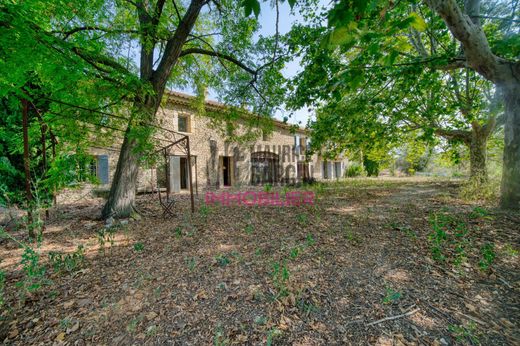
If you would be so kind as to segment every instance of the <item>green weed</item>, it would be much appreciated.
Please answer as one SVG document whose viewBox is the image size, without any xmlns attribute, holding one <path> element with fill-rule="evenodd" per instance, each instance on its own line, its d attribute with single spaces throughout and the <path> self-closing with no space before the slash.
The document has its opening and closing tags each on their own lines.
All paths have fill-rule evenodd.
<svg viewBox="0 0 520 346">
<path fill-rule="evenodd" d="M 385 296 L 383 299 L 383 304 L 391 304 L 401 298 L 401 293 L 392 289 L 387 287 L 386 290 Z"/>
<path fill-rule="evenodd" d="M 483 271 L 487 271 L 491 266 L 494 261 L 496 255 L 494 251 L 494 244 L 490 243 L 486 243 L 481 249 L 480 254 L 481 252 L 482 258 L 479 262 L 479 266 Z"/>
<path fill-rule="evenodd" d="M 462 343 L 467 339 L 473 344 L 481 344 L 477 336 L 477 330 L 475 322 L 469 322 L 466 326 L 462 325 L 448 325 L 448 329 L 453 335 L 458 342 Z"/>
<path fill-rule="evenodd" d="M 70 273 L 76 271 L 80 267 L 84 260 L 84 249 L 83 245 L 79 245 L 76 251 L 70 254 L 65 254 L 58 252 L 51 252 L 48 254 L 50 262 L 54 269 L 54 272 L 65 272 Z"/>
</svg>

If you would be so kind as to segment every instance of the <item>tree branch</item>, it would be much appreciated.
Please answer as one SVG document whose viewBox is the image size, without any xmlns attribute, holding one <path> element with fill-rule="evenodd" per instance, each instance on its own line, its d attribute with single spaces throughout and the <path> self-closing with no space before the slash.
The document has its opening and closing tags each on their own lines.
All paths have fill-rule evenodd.
<svg viewBox="0 0 520 346">
<path fill-rule="evenodd" d="M 78 32 L 85 31 L 101 31 L 101 32 L 118 34 L 125 33 L 138 33 L 138 31 L 136 30 L 125 30 L 113 29 L 97 26 L 79 26 L 81 27 L 77 27 L 67 30 L 57 30 L 49 32 L 54 34 L 57 33 L 64 34 L 63 40 L 64 39 L 66 39 L 72 35 Z"/>
<path fill-rule="evenodd" d="M 249 67 L 237 59 L 230 55 L 225 54 L 214 51 L 202 49 L 203 48 L 187 48 L 180 53 L 179 57 L 191 54 L 201 54 L 215 57 L 223 59 L 233 63 L 252 75 L 256 75 L 258 71 Z"/>
<path fill-rule="evenodd" d="M 509 83 L 511 80 L 511 62 L 494 55 L 491 50 L 485 34 L 482 29 L 478 24 L 478 0 L 470 0 L 468 5 L 471 17 L 463 13 L 455 0 L 424 0 L 430 9 L 440 15 L 456 39 L 461 42 L 464 49 L 464 53 L 469 66 L 480 74 L 485 78 L 495 83 Z"/>
</svg>

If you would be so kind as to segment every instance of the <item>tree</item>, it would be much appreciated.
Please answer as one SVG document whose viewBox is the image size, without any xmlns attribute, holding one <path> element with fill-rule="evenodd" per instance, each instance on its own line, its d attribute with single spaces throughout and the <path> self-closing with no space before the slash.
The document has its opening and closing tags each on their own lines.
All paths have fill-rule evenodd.
<svg viewBox="0 0 520 346">
<path fill-rule="evenodd" d="M 437 127 L 436 115 L 451 114 L 463 115 L 469 109 L 467 100 L 453 98 L 459 105 L 457 112 L 433 101 L 444 91 L 422 78 L 422 72 L 437 79 L 437 85 L 449 86 L 453 95 L 461 94 L 459 69 L 472 69 L 495 84 L 506 100 L 506 145 L 504 151 L 504 169 L 502 187 L 502 206 L 517 208 L 519 199 L 518 158 L 518 117 L 514 110 L 516 106 L 518 62 L 514 61 L 519 45 L 518 35 L 510 35 L 518 30 L 514 20 L 515 6 L 512 11 L 500 1 L 494 8 L 488 7 L 488 13 L 499 8 L 502 14 L 507 10 L 514 15 L 510 18 L 503 18 L 507 24 L 495 25 L 489 24 L 482 29 L 478 1 L 467 1 L 465 15 L 454 1 L 425 1 L 423 7 L 416 1 L 410 3 L 381 1 L 365 2 L 343 0 L 338 2 L 327 13 L 328 27 L 324 27 L 319 20 L 309 28 L 299 28 L 295 30 L 304 52 L 303 63 L 313 67 L 297 77 L 296 106 L 310 102 L 321 106 L 325 103 L 340 104 L 344 95 L 356 95 L 359 113 L 363 109 L 369 113 L 355 115 L 352 124 L 364 121 L 363 128 L 378 125 L 385 125 L 394 139 L 399 123 L 387 118 L 390 114 L 395 115 L 403 101 L 407 107 L 413 106 L 417 91 L 423 96 L 423 105 L 433 112 L 424 114 L 429 120 L 428 128 L 424 129 L 423 134 L 428 136 L 434 133 L 453 139 L 463 140 L 470 145 L 474 162 L 472 173 L 479 174 L 485 157 L 482 153 L 487 138 L 495 126 L 495 120 L 490 107 L 486 111 L 489 118 L 481 122 L 475 122 L 474 115 L 467 116 L 466 123 L 471 125 L 471 135 L 456 128 L 447 129 Z M 406 92 L 396 104 L 393 94 L 385 93 L 386 87 L 399 94 L 403 90 L 395 87 L 392 78 L 399 81 L 408 80 Z M 371 109 L 374 99 L 383 99 L 391 113 L 383 114 L 377 105 Z M 452 36 L 448 35 L 443 22 L 447 22 Z M 320 46 L 309 44 L 317 39 L 322 42 Z M 497 18 L 491 13 L 486 23 Z M 343 117 L 335 115 L 338 121 L 347 117 L 343 111 Z M 492 45 L 486 40 L 486 35 L 490 37 Z M 435 76 L 440 73 L 450 77 Z M 447 77 L 453 82 L 446 84 Z M 365 88 L 371 96 L 366 97 Z M 380 114 L 380 119 L 372 119 Z"/>
<path fill-rule="evenodd" d="M 252 42 L 252 35 L 258 27 L 256 20 L 244 13 L 242 4 L 229 0 L 190 0 L 185 7 L 180 1 L 152 0 L 98 0 L 86 2 L 79 1 L 75 2 L 56 1 L 46 7 L 47 2 L 38 0 L 2 5 L 2 26 L 6 28 L 12 37 L 23 33 L 46 48 L 45 52 L 61 55 L 63 65 L 77 73 L 90 73 L 90 84 L 112 89 L 111 99 L 118 92 L 122 95 L 118 104 L 126 120 L 124 125 L 119 121 L 117 128 L 125 126 L 120 154 L 108 199 L 103 209 L 103 216 L 128 216 L 133 212 L 138 168 L 146 150 L 151 148 L 151 135 L 157 127 L 155 116 L 167 86 L 193 84 L 200 93 L 207 86 L 217 86 L 240 106 L 247 98 L 254 110 L 266 116 L 273 107 L 267 100 L 269 92 L 265 90 L 275 84 L 279 88 L 281 83 L 270 83 L 282 76 L 277 72 L 281 67 L 285 58 L 275 40 L 260 39 L 256 47 Z M 79 106 L 88 112 L 92 109 L 79 104 L 74 100 L 64 103 L 71 98 L 62 92 L 60 102 L 73 108 Z M 226 80 L 236 81 L 232 88 L 227 88 L 223 85 Z M 45 59 L 40 60 L 30 59 L 33 65 L 48 63 Z M 75 68 L 65 60 L 81 61 L 79 67 Z M 130 57 L 137 49 L 138 63 L 134 64 Z M 111 83 L 110 87 L 106 86 L 105 82 Z"/>
<path fill-rule="evenodd" d="M 502 91 L 505 103 L 505 130 L 504 163 L 501 190 L 501 206 L 505 208 L 520 209 L 520 61 L 507 59 L 496 55 L 490 47 L 487 36 L 482 29 L 480 17 L 481 0 L 466 0 L 463 12 L 454 0 L 443 1 L 437 0 L 425 0 L 429 7 L 443 19 L 453 35 L 463 46 L 465 60 L 468 66 L 493 83 Z M 515 19 L 517 2 L 515 0 L 510 21 Z"/>
</svg>

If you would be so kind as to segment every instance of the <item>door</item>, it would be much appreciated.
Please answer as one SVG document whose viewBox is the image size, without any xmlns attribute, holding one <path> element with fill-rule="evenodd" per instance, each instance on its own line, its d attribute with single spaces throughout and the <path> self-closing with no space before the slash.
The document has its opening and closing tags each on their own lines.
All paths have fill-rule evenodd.
<svg viewBox="0 0 520 346">
<path fill-rule="evenodd" d="M 226 186 L 231 186 L 231 157 L 225 156 L 221 159 L 223 159 L 222 164 L 223 185 Z"/>
<path fill-rule="evenodd" d="M 189 181 L 188 183 L 189 175 L 188 169 L 187 158 L 185 157 L 181 157 L 180 160 L 180 188 L 183 189 L 188 189 L 189 187 Z"/>
<path fill-rule="evenodd" d="M 170 156 L 169 175 L 169 182 L 170 192 L 179 192 L 181 187 L 180 182 L 181 171 L 180 170 L 180 162 L 181 157 L 177 156 Z"/>
</svg>

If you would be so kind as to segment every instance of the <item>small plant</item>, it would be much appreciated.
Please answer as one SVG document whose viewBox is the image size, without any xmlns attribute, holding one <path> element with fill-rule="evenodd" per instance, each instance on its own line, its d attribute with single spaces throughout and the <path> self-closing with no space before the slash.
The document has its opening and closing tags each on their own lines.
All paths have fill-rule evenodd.
<svg viewBox="0 0 520 346">
<path fill-rule="evenodd" d="M 177 226 L 174 230 L 173 232 L 176 237 L 178 238 L 182 237 L 182 230 L 180 226 Z"/>
<path fill-rule="evenodd" d="M 490 219 L 492 220 L 493 218 L 490 214 L 485 208 L 480 207 L 476 206 L 469 215 L 470 218 L 473 219 L 481 218 Z"/>
<path fill-rule="evenodd" d="M 195 257 L 185 257 L 184 260 L 186 265 L 191 272 L 193 272 L 195 270 L 197 263 Z"/>
<path fill-rule="evenodd" d="M 83 245 L 79 245 L 76 251 L 72 253 L 68 254 L 64 254 L 59 252 L 49 252 L 49 259 L 56 273 L 60 272 L 64 272 L 71 273 L 79 269 L 85 258 L 84 253 L 84 249 Z"/>
<path fill-rule="evenodd" d="M 40 264 L 40 255 L 34 251 L 30 246 L 26 246 L 23 254 L 21 262 L 25 276 L 24 280 L 17 283 L 18 286 L 24 289 L 24 291 L 30 292 L 34 292 L 41 288 L 45 284 L 49 282 L 45 277 L 46 272 L 46 268 Z"/>
<path fill-rule="evenodd" d="M 469 237 L 468 238 L 469 231 L 466 224 L 462 221 L 456 219 L 448 214 L 442 213 L 435 213 L 430 216 L 430 223 L 433 229 L 428 238 L 431 244 L 431 249 L 433 260 L 440 262 L 445 262 L 450 258 L 455 266 L 460 266 L 467 258 L 466 250 L 471 244 Z"/>
<path fill-rule="evenodd" d="M 283 263 L 277 262 L 273 263 L 273 269 L 272 276 L 273 284 L 275 288 L 278 292 L 277 297 L 286 297 L 289 293 L 287 286 L 287 283 L 290 277 L 290 273 L 288 269 L 285 260 Z"/>
<path fill-rule="evenodd" d="M 357 244 L 361 243 L 361 239 L 349 228 L 351 227 L 347 227 L 344 229 L 343 236 L 347 241 L 348 241 L 352 243 Z"/>
<path fill-rule="evenodd" d="M 297 246 L 296 246 L 292 248 L 290 252 L 289 257 L 293 260 L 295 260 L 298 256 L 300 252 L 300 248 Z"/>
<path fill-rule="evenodd" d="M 108 243 L 110 245 L 110 249 L 112 248 L 115 242 L 115 233 L 117 229 L 116 227 L 111 227 L 109 228 L 104 228 L 98 231 L 97 234 L 97 239 L 99 246 L 99 251 L 101 252 L 102 250 L 103 254 L 106 254 L 106 250 L 105 248 Z"/>
<path fill-rule="evenodd" d="M 265 325 L 267 322 L 267 318 L 265 316 L 261 315 L 257 316 L 256 316 L 254 320 L 254 323 L 260 325 Z"/>
<path fill-rule="evenodd" d="M 355 163 L 351 163 L 347 168 L 345 172 L 345 176 L 348 177 L 357 177 L 363 175 L 363 172 L 364 170 L 362 165 L 354 162 Z"/>
<path fill-rule="evenodd" d="M 126 328 L 127 331 L 132 334 L 136 332 L 138 324 L 139 324 L 140 320 L 140 318 L 133 318 L 129 323 Z"/>
<path fill-rule="evenodd" d="M 138 243 L 135 243 L 133 247 L 135 251 L 140 252 L 144 250 L 144 244 L 140 242 L 136 242 Z"/>
<path fill-rule="evenodd" d="M 273 187 L 272 186 L 271 184 L 265 184 L 263 187 L 264 192 L 271 192 Z"/>
<path fill-rule="evenodd" d="M 401 293 L 390 288 L 386 288 L 386 292 L 385 296 L 383 300 L 383 304 L 391 304 L 398 300 L 401 297 Z"/>
<path fill-rule="evenodd" d="M 406 235 L 409 238 L 413 240 L 414 240 L 418 237 L 417 236 L 416 232 L 412 230 L 409 226 L 401 226 L 395 223 L 391 223 L 390 226 L 394 229 L 400 231 Z"/>
<path fill-rule="evenodd" d="M 300 225 L 306 225 L 308 222 L 308 218 L 307 214 L 299 213 L 301 214 L 297 214 L 297 220 Z"/>
<path fill-rule="evenodd" d="M 316 242 L 315 241 L 314 236 L 313 238 L 312 234 L 308 234 L 306 237 L 306 242 L 307 246 L 310 246 L 308 247 L 315 245 Z"/>
<path fill-rule="evenodd" d="M 494 251 L 494 244 L 490 243 L 486 243 L 481 249 L 481 252 L 482 258 L 479 262 L 479 266 L 483 271 L 487 271 L 491 266 L 495 259 L 496 255 Z"/>
<path fill-rule="evenodd" d="M 230 264 L 231 262 L 231 260 L 225 254 L 221 254 L 216 257 L 217 264 L 221 267 L 224 267 Z"/>
<path fill-rule="evenodd" d="M 244 230 L 245 230 L 245 232 L 249 235 L 251 235 L 252 234 L 254 230 L 254 226 L 251 224 L 247 224 Z"/>
<path fill-rule="evenodd" d="M 221 325 L 219 324 L 216 329 L 215 334 L 213 340 L 213 345 L 216 346 L 223 346 L 229 344 L 229 340 L 225 337 L 224 332 L 224 331 Z"/>
<path fill-rule="evenodd" d="M 503 253 L 508 256 L 513 257 L 517 257 L 519 253 L 519 251 L 513 248 L 511 244 L 510 245 L 509 243 L 505 245 L 503 249 Z"/>
<path fill-rule="evenodd" d="M 472 344 L 480 344 L 480 343 L 476 334 L 477 332 L 476 324 L 473 322 L 469 322 L 466 326 L 462 325 L 448 325 L 448 329 L 453 335 L 457 341 L 462 343 L 465 339 L 469 339 Z"/>
<path fill-rule="evenodd" d="M 209 214 L 210 214 L 211 210 L 211 208 L 207 205 L 203 204 L 205 205 L 201 205 L 199 209 L 199 213 L 204 221 L 206 221 Z"/>
<path fill-rule="evenodd" d="M 267 338 L 266 345 L 268 346 L 272 346 L 273 344 L 273 340 L 278 337 L 282 335 L 282 331 L 276 328 L 272 328 L 274 329 L 269 330 L 267 334 Z"/>
</svg>

